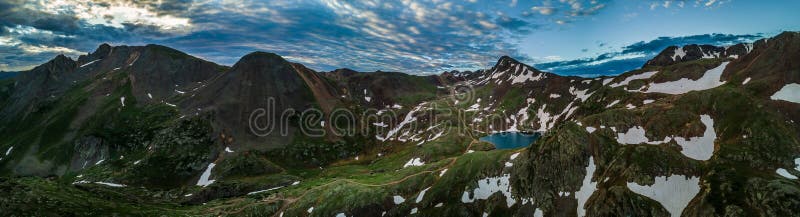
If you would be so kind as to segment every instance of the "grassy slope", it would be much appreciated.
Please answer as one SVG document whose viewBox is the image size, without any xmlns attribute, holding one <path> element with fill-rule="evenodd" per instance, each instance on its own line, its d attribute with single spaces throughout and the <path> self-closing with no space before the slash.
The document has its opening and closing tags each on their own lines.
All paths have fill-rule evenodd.
<svg viewBox="0 0 800 217">
<path fill-rule="evenodd" d="M 716 155 L 711 161 L 701 162 L 685 158 L 675 145 L 619 145 L 614 139 L 614 133 L 607 128 L 590 134 L 573 122 L 557 126 L 529 149 L 519 150 L 491 150 L 465 154 L 468 149 L 481 150 L 472 136 L 450 132 L 438 139 L 417 147 L 415 142 L 390 142 L 380 147 L 372 147 L 324 156 L 327 167 L 319 168 L 269 161 L 276 158 L 256 151 L 242 158 L 225 159 L 219 164 L 218 183 L 205 188 L 195 186 L 151 192 L 133 187 L 111 188 L 92 184 L 70 185 L 75 176 L 57 182 L 33 178 L 13 179 L 0 182 L 0 190 L 15 195 L 4 200 L 15 213 L 35 215 L 72 213 L 90 215 L 113 213 L 140 215 L 234 215 L 253 216 L 274 215 L 282 212 L 287 216 L 332 216 L 341 212 L 351 215 L 379 215 L 385 210 L 389 216 L 405 216 L 415 207 L 423 216 L 479 215 L 485 211 L 498 215 L 514 215 L 499 193 L 486 200 L 465 204 L 459 201 L 464 191 L 471 191 L 480 179 L 512 173 L 515 193 L 524 197 L 533 197 L 545 212 L 567 207 L 569 203 L 554 197 L 558 191 L 575 191 L 580 187 L 588 157 L 593 155 L 597 168 L 595 180 L 612 178 L 602 184 L 587 208 L 593 212 L 610 214 L 661 215 L 665 214 L 656 202 L 631 192 L 624 187 L 626 182 L 651 183 L 651 177 L 675 173 L 702 176 L 706 189 L 686 211 L 713 210 L 722 213 L 737 209 L 749 215 L 768 214 L 783 214 L 783 206 L 798 204 L 791 197 L 799 194 L 794 182 L 784 180 L 773 173 L 776 166 L 789 167 L 794 153 L 798 153 L 798 139 L 791 126 L 775 111 L 765 107 L 765 102 L 732 83 L 711 90 L 694 92 L 679 96 L 633 94 L 620 89 L 601 88 L 591 99 L 625 99 L 633 101 L 648 98 L 660 99 L 655 103 L 632 110 L 617 108 L 606 109 L 602 102 L 586 103 L 579 109 L 587 116 L 575 115 L 583 125 L 602 125 L 624 129 L 638 125 L 646 126 L 652 139 L 677 133 L 695 135 L 702 130 L 698 115 L 709 114 L 715 117 L 715 129 L 718 135 Z M 91 168 L 83 174 L 89 178 L 100 178 L 119 173 L 128 173 L 131 162 L 147 155 L 135 147 L 126 158 Z M 113 123 L 127 123 L 136 117 L 148 117 L 148 108 L 158 112 L 158 107 L 125 108 Z M 507 93 L 499 107 L 517 109 L 525 94 Z M 434 111 L 437 121 L 465 125 L 454 116 Z M 525 152 L 516 162 L 513 170 L 503 166 L 513 152 Z M 402 168 L 408 160 L 417 157 L 424 159 L 424 166 Z M 445 108 L 453 106 L 450 98 L 444 98 L 431 102 Z M 272 188 L 277 186 L 288 187 L 253 195 L 240 196 L 248 192 Z M 395 195 L 405 197 L 406 203 L 395 205 L 391 199 Z M 479 97 L 487 100 L 490 90 L 477 89 Z M 617 208 L 610 210 L 601 201 L 616 201 Z M 415 202 L 420 190 L 429 189 L 420 203 Z M 463 102 L 456 106 L 462 109 L 471 106 L 474 102 Z M 162 129 L 175 123 L 167 120 L 166 126 L 145 124 Z M 190 166 L 196 175 L 205 166 Z M 530 211 L 527 207 L 517 205 L 519 212 Z M 318 156 L 326 153 L 326 148 L 313 152 Z M 37 209 L 35 205 L 50 207 L 54 204 L 52 209 Z M 125 112 L 132 112 L 131 117 L 125 120 Z M 765 196 L 756 196 L 761 192 L 771 192 Z M 87 207 L 97 207 L 96 211 L 87 211 Z M 306 211 L 312 206 L 315 210 L 310 214 Z M 98 128 L 98 132 L 113 132 Z M 110 97 L 109 104 L 118 98 Z M 712 62 L 698 62 L 703 66 Z M 272 169 L 253 171 L 264 167 Z M 444 207 L 434 207 L 442 202 Z M 741 135 L 750 135 L 744 140 Z M 438 175 L 447 168 L 443 176 Z"/>
</svg>

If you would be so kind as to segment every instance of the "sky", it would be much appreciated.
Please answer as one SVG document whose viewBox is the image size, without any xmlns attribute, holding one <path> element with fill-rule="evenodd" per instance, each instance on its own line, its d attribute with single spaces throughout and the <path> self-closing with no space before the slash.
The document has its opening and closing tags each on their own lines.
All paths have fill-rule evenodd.
<svg viewBox="0 0 800 217">
<path fill-rule="evenodd" d="M 490 67 L 504 54 L 540 69 L 564 75 L 592 76 L 617 74 L 637 68 L 669 45 L 701 44 L 728 45 L 773 36 L 783 31 L 799 31 L 800 27 L 799 1 L 689 0 L 622 0 L 612 1 L 590 0 L 404 0 L 390 1 L 368 0 L 351 1 L 341 0 L 93 0 L 0 0 L 0 71 L 18 71 L 30 69 L 61 53 L 73 57 L 94 51 L 99 44 L 126 45 L 162 44 L 223 65 L 233 65 L 241 57 L 253 51 L 272 52 L 319 71 L 348 68 L 360 71 L 396 71 L 414 74 L 429 74 L 455 70 L 476 70 Z"/>
</svg>

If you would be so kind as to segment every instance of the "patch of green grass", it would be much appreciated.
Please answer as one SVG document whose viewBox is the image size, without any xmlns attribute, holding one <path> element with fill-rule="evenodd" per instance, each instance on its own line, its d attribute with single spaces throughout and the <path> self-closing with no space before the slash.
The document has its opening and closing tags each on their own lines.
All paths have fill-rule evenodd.
<svg viewBox="0 0 800 217">
<path fill-rule="evenodd" d="M 151 216 L 166 215 L 170 216 L 177 215 L 189 215 L 188 209 L 163 201 L 155 201 L 151 199 L 132 196 L 127 191 L 135 189 L 125 188 L 114 188 L 100 185 L 94 186 L 87 186 L 88 190 L 39 178 L 31 178 L 9 179 L 0 178 L 0 191 L 3 195 L 0 199 L 0 209 L 4 213 L 25 216 L 97 216 L 120 215 L 138 215 Z"/>
</svg>

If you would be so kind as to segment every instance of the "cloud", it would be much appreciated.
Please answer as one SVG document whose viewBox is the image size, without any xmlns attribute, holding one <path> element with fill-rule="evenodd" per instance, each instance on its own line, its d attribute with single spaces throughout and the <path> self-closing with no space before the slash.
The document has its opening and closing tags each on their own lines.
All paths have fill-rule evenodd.
<svg viewBox="0 0 800 217">
<path fill-rule="evenodd" d="M 20 69 L 41 63 L 58 53 L 74 54 L 92 50 L 101 43 L 141 45 L 151 43 L 164 44 L 213 61 L 230 65 L 247 53 L 258 50 L 274 52 L 318 70 L 330 70 L 343 67 L 364 71 L 401 71 L 411 73 L 435 73 L 452 70 L 472 70 L 489 66 L 500 56 L 507 55 L 523 60 L 531 59 L 517 49 L 521 37 L 545 26 L 562 24 L 594 14 L 606 5 L 602 0 L 565 0 L 536 2 L 524 1 L 512 1 L 499 4 L 493 0 L 454 1 L 424 0 L 381 1 L 373 0 L 356 1 L 334 0 L 279 0 L 271 1 L 249 0 L 236 1 L 220 0 L 84 0 L 62 1 L 40 0 L 5 0 L 0 3 L 0 36 L 21 43 L 14 46 L 6 46 L 0 57 L 7 60 L 5 68 Z"/>
<path fill-rule="evenodd" d="M 692 44 L 709 44 L 719 46 L 729 45 L 746 42 L 750 42 L 765 37 L 761 35 L 746 34 L 742 35 L 721 34 L 705 34 L 701 35 L 697 35 L 677 37 L 660 37 L 650 41 L 642 41 L 622 47 L 620 51 L 601 54 L 597 57 L 580 59 L 555 61 L 542 61 L 537 64 L 533 64 L 539 69 L 565 75 L 593 76 L 606 75 L 614 75 L 618 74 L 639 68 L 648 60 L 654 57 L 667 47 L 675 45 L 680 46 Z M 606 45 L 603 42 L 599 45 Z"/>
<path fill-rule="evenodd" d="M 73 56 L 81 54 L 82 52 L 69 48 L 59 46 L 37 45 L 24 42 L 18 39 L 6 36 L 0 36 L 0 56 L 3 60 L 3 64 L 0 67 L 0 71 L 17 71 L 27 69 L 39 64 L 37 61 L 37 63 L 31 62 L 32 59 L 47 58 L 51 58 L 58 54 L 74 55 Z"/>
<path fill-rule="evenodd" d="M 535 6 L 530 9 L 543 15 L 549 15 L 553 14 L 554 11 L 555 13 L 555 8 L 551 7 Z"/>
<path fill-rule="evenodd" d="M 652 11 L 656 9 L 661 8 L 669 9 L 673 5 L 683 9 L 687 2 L 691 3 L 695 7 L 702 7 L 711 8 L 730 2 L 730 0 L 656 0 L 650 2 L 649 7 Z"/>
</svg>

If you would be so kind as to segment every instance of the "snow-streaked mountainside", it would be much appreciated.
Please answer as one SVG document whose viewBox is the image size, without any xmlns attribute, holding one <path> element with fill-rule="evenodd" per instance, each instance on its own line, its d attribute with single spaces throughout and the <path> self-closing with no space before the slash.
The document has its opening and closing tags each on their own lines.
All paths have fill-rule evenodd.
<svg viewBox="0 0 800 217">
<path fill-rule="evenodd" d="M 187 216 L 792 216 L 800 211 L 800 75 L 800 33 L 786 32 L 775 37 L 727 47 L 693 45 L 669 47 L 639 69 L 611 77 L 584 78 L 547 73 L 508 57 L 501 57 L 492 68 L 468 72 L 453 71 L 431 76 L 418 76 L 395 72 L 356 72 L 345 68 L 321 73 L 271 53 L 255 52 L 243 57 L 231 67 L 218 65 L 163 46 L 112 46 L 105 44 L 75 60 L 62 55 L 14 78 L 0 80 L 0 214 L 24 216 L 106 216 L 110 215 Z M 539 132 L 542 136 L 528 147 L 501 150 L 478 138 L 501 132 Z"/>
</svg>

